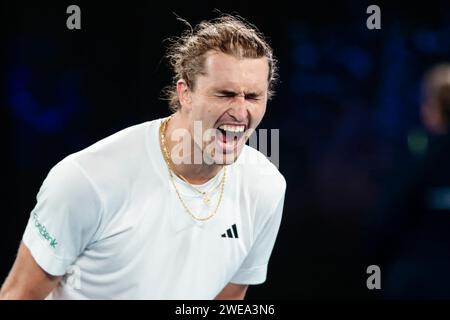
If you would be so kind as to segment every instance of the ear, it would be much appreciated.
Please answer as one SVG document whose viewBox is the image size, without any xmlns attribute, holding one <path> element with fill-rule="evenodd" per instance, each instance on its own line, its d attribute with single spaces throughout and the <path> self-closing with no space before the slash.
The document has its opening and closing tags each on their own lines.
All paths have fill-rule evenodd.
<svg viewBox="0 0 450 320">
<path fill-rule="evenodd" d="M 192 109 L 191 102 L 190 90 L 188 85 L 186 81 L 183 79 L 181 79 L 177 81 L 177 91 L 180 104 L 182 109 L 189 111 Z"/>
</svg>

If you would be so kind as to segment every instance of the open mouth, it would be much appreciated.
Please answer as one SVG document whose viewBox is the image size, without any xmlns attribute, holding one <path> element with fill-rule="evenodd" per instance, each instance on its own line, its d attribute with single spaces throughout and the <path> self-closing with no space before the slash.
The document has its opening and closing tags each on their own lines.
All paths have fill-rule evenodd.
<svg viewBox="0 0 450 320">
<path fill-rule="evenodd" d="M 217 128 L 218 133 L 217 137 L 219 143 L 225 151 L 229 151 L 234 150 L 237 146 L 238 142 L 241 140 L 244 135 L 246 129 L 246 125 L 229 125 L 225 124 L 221 125 Z"/>
</svg>

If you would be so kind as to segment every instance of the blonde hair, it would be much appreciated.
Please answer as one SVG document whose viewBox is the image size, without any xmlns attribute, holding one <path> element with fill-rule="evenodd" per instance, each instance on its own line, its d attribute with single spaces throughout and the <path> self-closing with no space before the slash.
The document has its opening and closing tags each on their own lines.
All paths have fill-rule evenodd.
<svg viewBox="0 0 450 320">
<path fill-rule="evenodd" d="M 223 15 L 217 18 L 199 23 L 194 29 L 185 20 L 178 18 L 189 26 L 190 30 L 185 31 L 180 37 L 169 39 L 170 43 L 166 56 L 174 74 L 171 85 L 166 87 L 163 91 L 164 98 L 169 101 L 169 107 L 173 112 L 177 111 L 180 107 L 179 101 L 176 89 L 176 82 L 180 79 L 184 79 L 191 90 L 195 90 L 195 82 L 196 76 L 204 73 L 205 54 L 211 50 L 215 50 L 241 58 L 259 58 L 266 57 L 268 62 L 269 68 L 268 80 L 269 84 L 268 96 L 269 100 L 274 95 L 274 86 L 278 78 L 277 69 L 277 62 L 274 56 L 271 48 L 257 28 L 247 22 L 241 17 L 229 15 Z"/>
</svg>

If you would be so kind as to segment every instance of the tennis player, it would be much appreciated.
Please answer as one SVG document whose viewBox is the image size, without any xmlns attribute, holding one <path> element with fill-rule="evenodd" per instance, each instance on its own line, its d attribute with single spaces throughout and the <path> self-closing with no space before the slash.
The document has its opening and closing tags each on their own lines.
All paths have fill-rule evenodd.
<svg viewBox="0 0 450 320">
<path fill-rule="evenodd" d="M 244 143 L 262 120 L 276 80 L 276 63 L 270 47 L 258 30 L 240 17 L 225 15 L 202 23 L 172 41 L 167 55 L 174 72 L 174 81 L 166 92 L 172 113 L 169 117 L 146 122 L 125 129 L 63 159 L 50 170 L 37 195 L 37 204 L 31 212 L 15 262 L 1 290 L 2 299 L 244 299 L 248 286 L 262 283 L 266 280 L 268 264 L 281 222 L 286 183 L 276 167 L 262 153 Z"/>
</svg>

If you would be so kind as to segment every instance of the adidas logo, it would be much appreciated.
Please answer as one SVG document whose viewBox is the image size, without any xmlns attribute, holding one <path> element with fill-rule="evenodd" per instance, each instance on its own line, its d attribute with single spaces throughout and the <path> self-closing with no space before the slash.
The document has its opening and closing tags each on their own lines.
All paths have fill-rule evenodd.
<svg viewBox="0 0 450 320">
<path fill-rule="evenodd" d="M 233 224 L 232 227 L 227 229 L 226 232 L 227 233 L 222 234 L 221 237 L 226 238 L 238 238 L 238 234 L 236 224 Z"/>
</svg>

